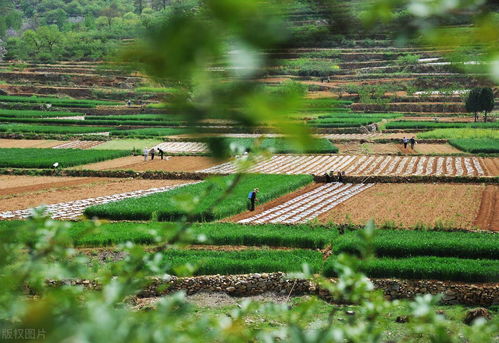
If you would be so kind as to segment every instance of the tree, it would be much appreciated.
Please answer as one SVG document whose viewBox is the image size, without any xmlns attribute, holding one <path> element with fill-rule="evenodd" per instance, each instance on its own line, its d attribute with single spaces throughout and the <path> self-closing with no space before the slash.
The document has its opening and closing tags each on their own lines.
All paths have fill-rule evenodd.
<svg viewBox="0 0 499 343">
<path fill-rule="evenodd" d="M 122 14 L 117 3 L 113 1 L 110 5 L 109 7 L 105 8 L 100 11 L 101 16 L 103 16 L 107 18 L 108 26 L 111 26 L 113 18 L 118 17 Z"/>
<path fill-rule="evenodd" d="M 481 92 L 481 88 L 476 87 L 472 89 L 469 94 L 465 101 L 465 105 L 466 111 L 474 114 L 474 121 L 477 122 L 478 120 L 478 112 L 480 112 L 479 100 L 479 96 Z"/>
<path fill-rule="evenodd" d="M 488 121 L 487 120 L 487 114 L 493 110 L 494 108 L 495 103 L 494 94 L 492 89 L 488 87 L 484 88 L 482 88 L 480 93 L 478 97 L 479 107 L 480 105 L 480 111 L 484 111 L 484 122 Z"/>
</svg>

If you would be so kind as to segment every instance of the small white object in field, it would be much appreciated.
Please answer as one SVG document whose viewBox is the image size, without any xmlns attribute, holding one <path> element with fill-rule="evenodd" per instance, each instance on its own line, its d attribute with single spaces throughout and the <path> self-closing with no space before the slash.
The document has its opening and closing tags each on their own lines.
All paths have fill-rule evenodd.
<svg viewBox="0 0 499 343">
<path fill-rule="evenodd" d="M 53 165 L 54 168 L 57 168 L 59 165 L 58 161 L 57 163 L 56 161 Z"/>
</svg>

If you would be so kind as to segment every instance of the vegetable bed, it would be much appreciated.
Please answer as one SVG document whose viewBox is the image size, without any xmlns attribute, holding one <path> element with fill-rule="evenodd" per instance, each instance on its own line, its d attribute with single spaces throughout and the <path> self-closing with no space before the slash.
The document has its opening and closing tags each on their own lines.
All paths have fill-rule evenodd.
<svg viewBox="0 0 499 343">
<path fill-rule="evenodd" d="M 59 167 L 68 167 L 83 164 L 97 162 L 129 155 L 130 151 L 114 150 L 91 150 L 69 149 L 38 149 L 9 148 L 5 149 L 0 149 L 0 166 L 5 167 L 36 168 L 51 168 L 55 162 L 59 162 Z"/>
<path fill-rule="evenodd" d="M 150 220 L 154 218 L 163 221 L 172 221 L 180 219 L 190 211 L 194 219 L 200 221 L 209 221 L 222 218 L 239 213 L 245 210 L 247 205 L 247 195 L 254 188 L 260 188 L 259 198 L 260 204 L 269 201 L 294 190 L 313 181 L 312 176 L 306 175 L 244 175 L 230 194 L 220 201 L 218 201 L 235 175 L 225 176 L 200 183 L 179 188 L 174 190 L 145 197 L 121 201 L 87 208 L 84 213 L 89 217 L 94 217 L 118 220 Z M 190 208 L 187 203 L 191 204 L 198 201 L 196 208 Z"/>
</svg>

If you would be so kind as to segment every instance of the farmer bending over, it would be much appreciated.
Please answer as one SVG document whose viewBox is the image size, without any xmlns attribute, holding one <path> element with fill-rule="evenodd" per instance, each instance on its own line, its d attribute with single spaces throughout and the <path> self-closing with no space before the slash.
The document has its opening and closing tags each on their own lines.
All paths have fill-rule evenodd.
<svg viewBox="0 0 499 343">
<path fill-rule="evenodd" d="M 256 188 L 248 194 L 248 208 L 250 211 L 254 211 L 255 209 L 255 202 L 257 202 L 258 201 L 257 196 L 257 192 L 258 194 L 259 190 L 260 189 Z"/>
</svg>

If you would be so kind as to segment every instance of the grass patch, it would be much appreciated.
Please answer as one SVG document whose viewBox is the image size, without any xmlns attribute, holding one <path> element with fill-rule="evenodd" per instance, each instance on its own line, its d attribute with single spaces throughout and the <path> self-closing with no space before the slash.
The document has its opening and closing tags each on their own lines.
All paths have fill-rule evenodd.
<svg viewBox="0 0 499 343">
<path fill-rule="evenodd" d="M 15 133 L 43 133 L 66 134 L 79 134 L 90 133 L 105 132 L 113 129 L 109 127 L 87 127 L 60 125 L 39 125 L 17 124 L 0 124 L 0 132 Z"/>
<path fill-rule="evenodd" d="M 478 260 L 444 257 L 413 257 L 409 258 L 379 258 L 362 262 L 361 269 L 368 277 L 381 278 L 425 279 L 431 279 L 470 282 L 495 282 L 499 281 L 499 261 L 495 260 Z M 327 276 L 336 276 L 333 266 L 334 259 L 330 258 L 327 262 L 323 272 Z"/>
<path fill-rule="evenodd" d="M 499 139 L 499 131 L 490 129 L 438 129 L 430 131 L 417 134 L 417 138 L 438 139 L 465 139 L 486 138 Z"/>
<path fill-rule="evenodd" d="M 244 175 L 233 191 L 219 203 L 215 203 L 225 191 L 229 183 L 236 176 L 232 175 L 217 178 L 197 184 L 185 186 L 177 189 L 140 198 L 131 199 L 87 208 L 84 213 L 89 217 L 94 217 L 121 220 L 150 220 L 154 218 L 164 221 L 175 221 L 185 216 L 191 210 L 195 219 L 199 221 L 209 221 L 222 218 L 239 213 L 245 210 L 247 205 L 247 194 L 255 187 L 260 188 L 259 198 L 261 203 L 265 203 L 311 182 L 313 177 L 306 175 L 255 175 Z M 193 201 L 198 201 L 196 208 L 191 208 Z M 208 210 L 213 205 L 212 209 Z"/>
<path fill-rule="evenodd" d="M 472 153 L 499 153 L 499 139 L 483 138 L 479 138 L 477 139 L 455 139 L 449 140 L 449 144 L 461 150 Z"/>
<path fill-rule="evenodd" d="M 53 163 L 58 162 L 61 167 L 68 167 L 83 164 L 97 162 L 124 156 L 128 155 L 129 151 L 111 150 L 95 150 L 63 149 L 37 149 L 33 148 L 29 149 L 21 148 L 8 148 L 4 149 L 0 149 L 0 166 L 5 167 L 36 168 L 52 168 Z"/>
</svg>

